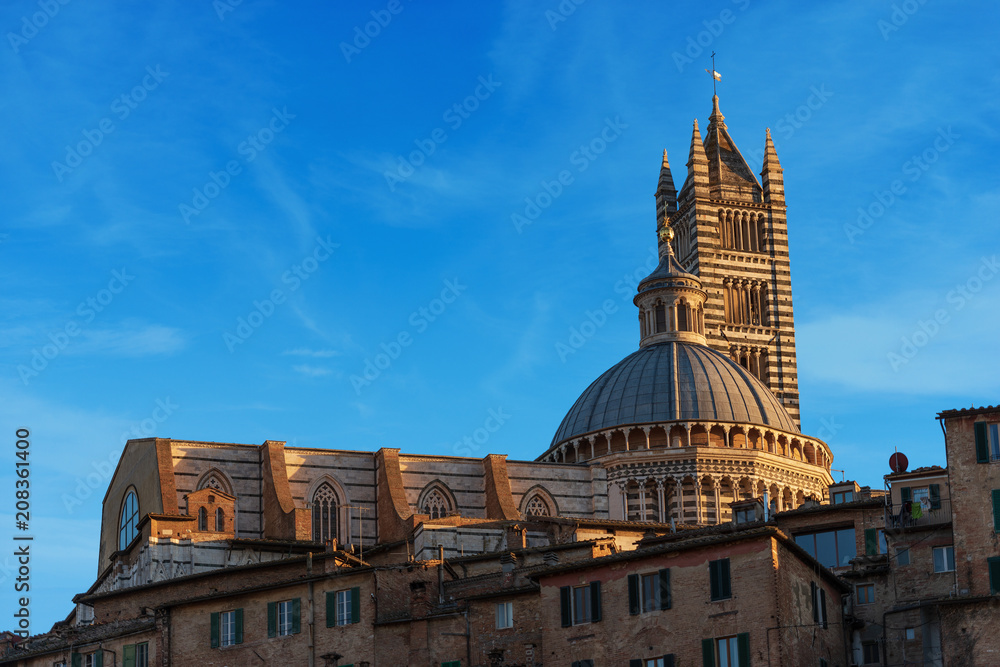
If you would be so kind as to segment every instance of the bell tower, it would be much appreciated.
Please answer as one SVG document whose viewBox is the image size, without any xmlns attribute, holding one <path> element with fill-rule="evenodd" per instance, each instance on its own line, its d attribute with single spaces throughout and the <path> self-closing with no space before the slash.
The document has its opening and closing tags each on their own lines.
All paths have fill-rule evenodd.
<svg viewBox="0 0 1000 667">
<path fill-rule="evenodd" d="M 660 244 L 669 243 L 678 262 L 700 280 L 707 297 L 704 308 L 704 333 L 709 346 L 733 359 L 766 383 L 799 426 L 799 402 L 786 212 L 782 172 L 769 129 L 766 133 L 762 180 L 758 181 L 729 134 L 715 94 L 703 142 L 696 119 L 693 127 L 685 181 L 677 193 L 665 151 L 655 195 L 658 225 L 667 224 L 674 232 L 672 240 L 661 233 Z"/>
</svg>

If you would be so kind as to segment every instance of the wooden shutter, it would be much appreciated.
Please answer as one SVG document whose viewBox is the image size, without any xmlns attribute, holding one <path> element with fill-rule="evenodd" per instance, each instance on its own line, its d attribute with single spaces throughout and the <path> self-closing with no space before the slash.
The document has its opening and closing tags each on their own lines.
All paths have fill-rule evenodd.
<svg viewBox="0 0 1000 667">
<path fill-rule="evenodd" d="M 350 589 L 351 603 L 351 622 L 352 624 L 360 622 L 360 587 L 354 587 Z"/>
<path fill-rule="evenodd" d="M 602 620 L 601 597 L 601 581 L 595 581 L 590 583 L 591 603 L 591 622 L 598 622 Z"/>
<path fill-rule="evenodd" d="M 819 623 L 820 619 L 820 611 L 818 601 L 817 586 L 815 582 L 810 582 L 811 590 L 811 595 L 813 618 L 813 623 Z"/>
<path fill-rule="evenodd" d="M 711 600 L 717 600 L 721 598 L 721 594 L 719 566 L 719 561 L 709 561 L 710 575 L 710 596 Z"/>
<path fill-rule="evenodd" d="M 940 484 L 929 484 L 929 491 L 930 509 L 940 509 L 941 505 Z"/>
<path fill-rule="evenodd" d="M 827 609 L 826 604 L 826 595 L 825 590 L 821 587 L 819 590 L 820 599 L 820 603 L 822 626 L 824 629 L 828 629 Z"/>
<path fill-rule="evenodd" d="M 985 422 L 976 422 L 974 425 L 975 441 L 976 459 L 977 463 L 989 463 L 989 458 L 987 431 L 987 426 Z"/>
<path fill-rule="evenodd" d="M 749 635 L 748 633 L 741 633 L 737 635 L 737 645 L 740 667 L 750 667 L 750 658 Z"/>
<path fill-rule="evenodd" d="M 299 597 L 292 600 L 292 625 L 291 632 L 294 634 L 298 634 L 301 630 L 301 601 Z"/>
<path fill-rule="evenodd" d="M 123 667 L 136 667 L 135 663 L 136 661 L 136 646 L 134 645 L 127 645 L 123 646 Z"/>
<path fill-rule="evenodd" d="M 730 570 L 730 560 L 728 558 L 720 560 L 720 569 L 721 589 L 723 599 L 732 598 Z"/>
<path fill-rule="evenodd" d="M 210 644 L 211 648 L 219 648 L 220 621 L 220 615 L 217 611 L 210 614 Z"/>
<path fill-rule="evenodd" d="M 988 569 L 990 588 L 990 594 L 993 595 L 1000 593 L 1000 557 L 992 557 L 988 559 Z"/>
<path fill-rule="evenodd" d="M 326 627 L 335 627 L 336 623 L 336 591 L 326 591 Z"/>
<path fill-rule="evenodd" d="M 643 667 L 643 661 L 640 659 L 630 659 L 629 663 L 629 667 Z"/>
<path fill-rule="evenodd" d="M 82 655 L 78 653 L 71 653 L 71 667 L 82 667 Z"/>
<path fill-rule="evenodd" d="M 99 650 L 94 654 L 95 658 L 94 663 L 95 667 L 103 667 L 103 650 Z"/>
<path fill-rule="evenodd" d="M 667 654 L 663 656 L 664 667 L 675 667 L 675 654 Z"/>
<path fill-rule="evenodd" d="M 713 638 L 708 638 L 702 640 L 703 667 L 715 667 L 716 663 L 715 658 L 715 642 Z"/>
<path fill-rule="evenodd" d="M 866 555 L 873 556 L 878 554 L 878 536 L 877 529 L 873 528 L 865 529 L 865 549 Z"/>
<path fill-rule="evenodd" d="M 628 595 L 629 615 L 638 615 L 641 610 L 640 601 L 639 578 L 638 574 L 630 574 L 627 579 L 628 583 Z"/>
<path fill-rule="evenodd" d="M 663 610 L 670 609 L 672 605 L 671 587 L 670 580 L 670 571 L 668 568 L 659 570 L 660 609 Z"/>
<path fill-rule="evenodd" d="M 1000 489 L 994 489 L 992 492 L 992 503 L 994 527 L 994 531 L 1000 532 Z"/>
<path fill-rule="evenodd" d="M 910 502 L 912 498 L 911 487 L 902 487 L 900 490 L 901 500 L 904 504 L 906 502 Z"/>
<path fill-rule="evenodd" d="M 570 586 L 562 586 L 560 590 L 561 622 L 562 627 L 568 627 L 572 625 L 572 591 Z"/>
<path fill-rule="evenodd" d="M 275 637 L 277 633 L 277 603 L 273 602 L 269 602 L 267 605 L 267 627 L 268 637 L 271 638 Z"/>
<path fill-rule="evenodd" d="M 235 619 L 235 637 L 234 644 L 241 644 L 243 641 L 243 608 L 235 609 L 234 615 Z"/>
</svg>

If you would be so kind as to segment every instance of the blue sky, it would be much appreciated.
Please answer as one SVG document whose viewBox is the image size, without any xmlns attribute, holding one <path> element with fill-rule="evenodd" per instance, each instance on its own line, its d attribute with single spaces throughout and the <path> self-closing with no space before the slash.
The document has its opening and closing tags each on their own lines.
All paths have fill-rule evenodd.
<svg viewBox="0 0 1000 667">
<path fill-rule="evenodd" d="M 32 433 L 33 631 L 45 631 L 94 580 L 101 500 L 127 433 L 187 439 L 374 450 L 385 445 L 417 453 L 498 453 L 529 460 L 544 451 L 565 412 L 590 381 L 638 346 L 638 328 L 630 291 L 656 243 L 653 194 L 663 148 L 669 151 L 678 187 L 683 180 L 692 121 L 711 112 L 710 52 L 716 50 L 721 106 L 732 136 L 757 172 L 769 126 L 785 171 L 804 432 L 826 438 L 847 477 L 878 486 L 894 447 L 906 452 L 914 466 L 945 463 L 936 411 L 1000 402 L 996 331 L 1000 326 L 997 214 L 998 13 L 994 3 L 883 2 L 771 3 L 444 2 L 284 3 L 257 1 L 134 4 L 7 2 L 0 11 L 5 146 L 1 154 L 5 214 L 0 222 L 2 434 L 12 446 L 19 426 Z M 608 320 L 577 350 L 561 356 L 556 347 L 610 299 Z M 7 553 L 13 522 L 13 447 L 6 448 L 0 552 Z M 474 451 L 462 442 L 483 426 L 493 410 L 505 423 Z M 10 558 L 1 564 L 3 619 L 14 611 Z M 599 155 L 578 152 L 606 129 L 613 138 Z M 515 224 L 528 199 L 540 205 L 531 224 Z"/>
</svg>

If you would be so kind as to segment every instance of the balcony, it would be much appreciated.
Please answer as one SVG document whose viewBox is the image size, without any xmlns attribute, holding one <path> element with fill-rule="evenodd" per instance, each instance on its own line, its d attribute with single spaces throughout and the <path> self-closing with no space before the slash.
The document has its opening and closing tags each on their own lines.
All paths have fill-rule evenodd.
<svg viewBox="0 0 1000 667">
<path fill-rule="evenodd" d="M 952 518 L 950 499 L 942 497 L 932 505 L 915 501 L 909 501 L 905 503 L 895 503 L 887 502 L 885 509 L 885 523 L 886 529 L 901 529 L 916 528 L 946 524 L 951 522 Z"/>
</svg>

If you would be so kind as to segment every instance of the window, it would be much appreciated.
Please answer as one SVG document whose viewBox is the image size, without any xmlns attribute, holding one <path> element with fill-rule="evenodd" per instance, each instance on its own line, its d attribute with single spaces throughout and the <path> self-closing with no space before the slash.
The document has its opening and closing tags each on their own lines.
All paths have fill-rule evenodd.
<svg viewBox="0 0 1000 667">
<path fill-rule="evenodd" d="M 663 569 L 656 572 L 642 575 L 634 574 L 628 576 L 629 604 L 629 611 L 631 615 L 648 612 L 669 609 L 671 606 L 670 575 L 669 569 Z"/>
<path fill-rule="evenodd" d="M 794 536 L 794 541 L 824 566 L 829 567 L 841 567 L 848 566 L 850 562 L 857 554 L 857 548 L 854 528 L 846 528 L 842 529 L 830 530 Z"/>
<path fill-rule="evenodd" d="M 585 660 L 577 661 L 572 662 L 571 667 L 594 667 L 594 661 L 589 659 Z"/>
<path fill-rule="evenodd" d="M 675 656 L 672 654 L 652 658 L 640 659 L 633 659 L 629 661 L 629 667 L 675 667 Z"/>
<path fill-rule="evenodd" d="M 749 633 L 742 633 L 738 635 L 711 639 L 704 639 L 702 643 L 704 665 L 715 667 L 750 667 Z"/>
<path fill-rule="evenodd" d="M 536 495 L 529 500 L 526 506 L 525 513 L 526 516 L 550 516 L 549 508 L 545 501 L 540 496 Z"/>
<path fill-rule="evenodd" d="M 945 547 L 936 547 L 933 549 L 934 569 L 934 573 L 950 572 L 955 570 L 954 550 L 953 546 L 947 546 Z"/>
<path fill-rule="evenodd" d="M 445 517 L 449 512 L 449 504 L 445 498 L 439 490 L 434 489 L 425 497 L 423 505 L 422 512 L 427 515 L 432 519 L 437 519 Z"/>
<path fill-rule="evenodd" d="M 560 598 L 562 627 L 600 621 L 602 617 L 601 602 L 601 592 L 600 581 L 595 581 L 585 585 L 572 587 L 566 586 L 560 588 Z"/>
<path fill-rule="evenodd" d="M 858 584 L 856 587 L 856 600 L 858 605 L 862 605 L 874 603 L 875 599 L 875 584 Z"/>
<path fill-rule="evenodd" d="M 103 667 L 103 651 L 97 651 L 99 652 L 87 654 L 84 661 L 85 667 Z"/>
<path fill-rule="evenodd" d="M 862 642 L 862 650 L 863 664 L 879 664 L 880 660 L 878 646 L 877 642 Z"/>
<path fill-rule="evenodd" d="M 231 611 L 211 613 L 211 648 L 224 647 L 243 643 L 243 609 L 236 609 Z"/>
<path fill-rule="evenodd" d="M 813 611 L 813 619 L 816 624 L 820 625 L 825 629 L 828 627 L 826 601 L 826 593 L 822 586 L 818 585 L 814 582 L 811 582 L 811 587 Z"/>
<path fill-rule="evenodd" d="M 145 642 L 137 644 L 123 646 L 123 659 L 122 663 L 123 667 L 148 667 L 148 643 Z"/>
<path fill-rule="evenodd" d="M 714 601 L 732 598 L 730 572 L 730 560 L 727 558 L 709 562 L 710 574 L 710 582 L 711 600 Z"/>
<path fill-rule="evenodd" d="M 1000 425 L 996 424 L 988 424 L 984 422 L 978 422 L 974 424 L 976 457 L 978 463 L 982 463 L 1000 460 Z"/>
<path fill-rule="evenodd" d="M 336 493 L 329 483 L 324 482 L 316 491 L 313 496 L 312 506 L 313 542 L 325 542 L 338 538 L 338 521 L 339 505 Z"/>
<path fill-rule="evenodd" d="M 335 591 L 327 591 L 326 596 L 326 627 L 342 626 L 360 622 L 360 587 L 355 587 L 350 589 Z"/>
<path fill-rule="evenodd" d="M 124 550 L 133 540 L 137 536 L 138 504 L 136 493 L 133 491 L 129 491 L 123 503 L 120 517 L 119 532 L 119 550 Z"/>
<path fill-rule="evenodd" d="M 988 559 L 988 569 L 990 588 L 990 594 L 993 595 L 1000 593 L 1000 557 L 992 557 Z"/>
<path fill-rule="evenodd" d="M 880 554 L 886 554 L 888 551 L 884 529 L 878 529 L 872 528 L 865 530 L 865 547 L 866 555 L 870 556 Z"/>
<path fill-rule="evenodd" d="M 992 500 L 993 520 L 993 528 L 995 532 L 1000 532 L 1000 489 L 994 489 L 991 493 Z"/>
<path fill-rule="evenodd" d="M 224 512 L 221 507 L 216 510 L 215 523 L 215 530 L 222 533 L 225 529 Z"/>
<path fill-rule="evenodd" d="M 506 602 L 502 603 L 498 603 L 496 607 L 496 629 L 507 629 L 513 627 L 512 606 L 513 608 L 512 602 Z"/>
<path fill-rule="evenodd" d="M 267 607 L 268 637 L 285 636 L 300 633 L 301 603 L 299 597 L 291 600 L 276 602 L 270 602 Z"/>
<path fill-rule="evenodd" d="M 909 627 L 904 629 L 904 636 L 906 640 L 915 640 L 915 628 Z"/>
<path fill-rule="evenodd" d="M 896 549 L 896 558 L 898 566 L 904 566 L 910 564 L 910 553 L 908 547 L 900 547 Z"/>
<path fill-rule="evenodd" d="M 736 510 L 736 517 L 735 522 L 739 524 L 744 523 L 749 523 L 757 521 L 757 517 L 756 510 L 751 509 Z"/>
<path fill-rule="evenodd" d="M 832 504 L 841 504 L 855 501 L 854 500 L 854 491 L 844 491 L 842 492 L 835 492 L 832 497 Z"/>
<path fill-rule="evenodd" d="M 198 531 L 207 531 L 207 511 L 205 507 L 200 507 L 198 513 Z"/>
</svg>

